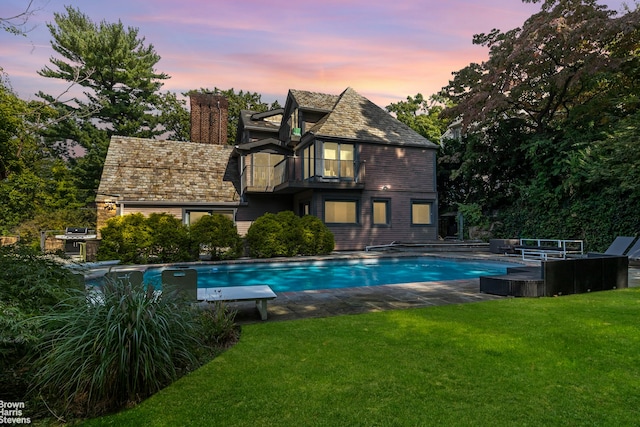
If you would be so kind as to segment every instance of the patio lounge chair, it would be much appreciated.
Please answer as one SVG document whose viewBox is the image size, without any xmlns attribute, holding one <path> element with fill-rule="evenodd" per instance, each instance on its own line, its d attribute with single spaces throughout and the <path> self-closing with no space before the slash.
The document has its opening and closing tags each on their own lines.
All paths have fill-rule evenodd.
<svg viewBox="0 0 640 427">
<path fill-rule="evenodd" d="M 198 298 L 197 292 L 198 286 L 198 280 L 197 271 L 193 269 L 168 269 L 162 271 L 162 283 L 163 289 L 171 289 L 181 294 L 187 299 L 195 302 Z"/>
<path fill-rule="evenodd" d="M 640 237 L 636 242 L 629 250 L 627 254 L 628 258 L 631 260 L 637 261 L 640 260 Z"/>
<path fill-rule="evenodd" d="M 626 251 L 631 245 L 635 239 L 635 237 L 622 236 L 618 236 L 604 253 L 606 255 L 624 255 Z"/>
</svg>

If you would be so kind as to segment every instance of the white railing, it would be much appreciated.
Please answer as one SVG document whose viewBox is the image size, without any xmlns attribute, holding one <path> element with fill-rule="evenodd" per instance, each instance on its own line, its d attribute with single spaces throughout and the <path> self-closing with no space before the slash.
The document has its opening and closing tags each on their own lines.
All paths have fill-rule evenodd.
<svg viewBox="0 0 640 427">
<path fill-rule="evenodd" d="M 573 254 L 580 255 L 584 253 L 584 244 L 582 240 L 543 239 L 535 239 L 521 238 L 520 245 L 515 247 L 514 249 L 521 252 L 523 261 L 532 258 L 546 260 L 549 258 L 558 258 L 565 259 L 568 254 Z"/>
</svg>

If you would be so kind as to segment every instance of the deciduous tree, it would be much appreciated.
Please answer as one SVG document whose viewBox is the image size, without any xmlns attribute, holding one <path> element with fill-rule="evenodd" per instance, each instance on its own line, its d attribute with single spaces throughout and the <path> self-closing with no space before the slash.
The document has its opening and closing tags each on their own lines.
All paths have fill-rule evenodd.
<svg viewBox="0 0 640 427">
<path fill-rule="evenodd" d="M 454 78 L 443 91 L 456 105 L 446 110 L 445 115 L 452 118 L 462 118 L 464 127 L 484 128 L 506 118 L 521 118 L 532 132 L 542 133 L 569 118 L 573 109 L 604 95 L 613 83 L 609 77 L 623 66 L 629 57 L 613 54 L 613 45 L 633 36 L 637 31 L 640 20 L 640 12 L 630 12 L 618 18 L 614 17 L 615 13 L 592 0 L 558 0 L 545 2 L 541 11 L 528 19 L 522 27 L 505 32 L 495 29 L 488 33 L 475 35 L 472 43 L 489 47 L 489 59 L 481 64 L 472 64 L 454 73 Z"/>
<path fill-rule="evenodd" d="M 442 136 L 446 131 L 451 120 L 441 118 L 440 116 L 444 108 L 444 98 L 437 95 L 432 95 L 429 99 L 425 99 L 421 93 L 417 93 L 415 97 L 407 96 L 407 100 L 389 104 L 385 110 L 395 114 L 397 119 L 410 127 L 415 131 L 429 140 L 438 144 Z"/>
<path fill-rule="evenodd" d="M 504 32 L 495 29 L 488 33 L 474 36 L 474 43 L 489 48 L 489 60 L 480 64 L 472 64 L 457 72 L 442 94 L 452 100 L 453 106 L 445 110 L 444 117 L 462 120 L 463 137 L 450 146 L 457 149 L 448 153 L 451 167 L 448 184 L 463 190 L 450 194 L 462 203 L 478 203 L 486 214 L 498 212 L 504 224 L 506 237 L 524 235 L 579 237 L 599 243 L 598 233 L 610 241 L 611 233 L 636 233 L 636 222 L 600 215 L 598 227 L 589 228 L 603 193 L 609 194 L 606 212 L 629 212 L 629 201 L 638 200 L 638 193 L 623 176 L 638 166 L 631 156 L 623 157 L 622 152 L 632 152 L 628 144 L 638 137 L 637 121 L 631 119 L 638 110 L 638 49 L 640 38 L 640 11 L 627 9 L 621 16 L 592 0 L 547 0 L 542 2 L 541 10 L 526 21 L 522 27 Z"/>
</svg>

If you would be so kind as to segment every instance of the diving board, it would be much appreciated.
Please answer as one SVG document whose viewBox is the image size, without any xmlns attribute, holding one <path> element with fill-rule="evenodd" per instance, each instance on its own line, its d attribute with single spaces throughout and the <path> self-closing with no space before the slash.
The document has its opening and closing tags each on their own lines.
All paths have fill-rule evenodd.
<svg viewBox="0 0 640 427">
<path fill-rule="evenodd" d="M 201 301 L 213 302 L 216 301 L 246 301 L 255 300 L 257 308 L 263 321 L 267 319 L 267 301 L 276 298 L 276 295 L 268 285 L 258 285 L 254 286 L 240 286 L 209 288 L 197 288 L 197 299 Z"/>
</svg>

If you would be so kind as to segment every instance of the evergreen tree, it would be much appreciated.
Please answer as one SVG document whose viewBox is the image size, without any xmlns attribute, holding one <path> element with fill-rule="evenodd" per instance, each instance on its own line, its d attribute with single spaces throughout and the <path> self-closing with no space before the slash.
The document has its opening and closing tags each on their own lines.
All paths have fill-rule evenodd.
<svg viewBox="0 0 640 427">
<path fill-rule="evenodd" d="M 151 44 L 147 44 L 137 28 L 125 27 L 122 22 L 110 23 L 103 21 L 97 24 L 77 9 L 66 7 L 66 14 L 54 13 L 54 23 L 47 24 L 53 39 L 52 46 L 59 57 L 50 57 L 50 64 L 38 72 L 41 76 L 65 80 L 81 87 L 84 97 L 76 96 L 68 102 L 41 92 L 37 95 L 58 109 L 60 117 L 65 118 L 47 129 L 44 133 L 47 140 L 58 143 L 68 141 L 84 149 L 86 155 L 77 162 L 75 171 L 78 177 L 78 186 L 87 191 L 88 200 L 93 196 L 92 191 L 97 188 L 110 137 L 115 135 L 151 138 L 167 133 L 167 129 L 162 125 L 167 115 L 173 118 L 172 128 L 178 135 L 168 134 L 168 138 L 185 139 L 185 130 L 174 123 L 184 123 L 175 116 L 185 117 L 184 103 L 171 94 L 159 93 L 163 83 L 169 76 L 154 69 L 160 58 Z"/>
</svg>

